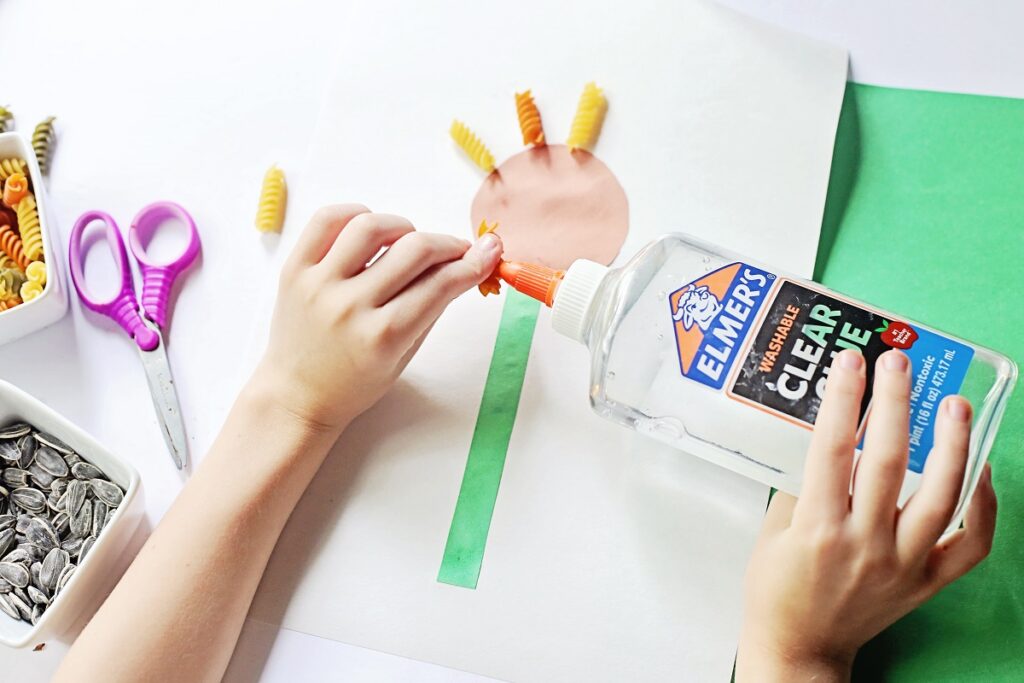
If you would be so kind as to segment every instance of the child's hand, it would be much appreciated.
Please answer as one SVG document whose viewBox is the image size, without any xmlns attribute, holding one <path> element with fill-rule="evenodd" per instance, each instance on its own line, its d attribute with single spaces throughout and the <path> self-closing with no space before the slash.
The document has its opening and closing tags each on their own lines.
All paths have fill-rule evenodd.
<svg viewBox="0 0 1024 683">
<path fill-rule="evenodd" d="M 960 397 L 948 397 L 939 407 L 934 448 L 928 457 L 922 485 L 901 512 L 896 505 L 907 465 L 910 375 L 907 356 L 894 350 L 879 357 L 866 444 L 857 468 L 853 495 L 849 494 L 859 407 L 864 389 L 865 371 L 862 355 L 844 350 L 833 363 L 808 456 L 800 501 L 781 493 L 773 498 L 747 572 L 744 624 L 737 664 L 737 681 L 848 680 L 855 653 L 864 643 L 979 563 L 989 552 L 995 528 L 996 499 L 987 467 L 966 514 L 965 526 L 938 542 L 949 522 L 961 490 L 969 442 L 971 412 L 969 403 Z"/>
<path fill-rule="evenodd" d="M 371 213 L 359 204 L 324 207 L 313 217 L 282 270 L 268 349 L 257 373 L 264 389 L 274 393 L 281 406 L 315 427 L 339 431 L 352 419 L 376 402 L 388 389 L 412 357 L 437 318 L 455 297 L 481 282 L 495 269 L 503 248 L 498 237 L 487 234 L 471 247 L 468 241 L 450 236 L 417 232 L 409 221 L 397 216 Z"/>
</svg>

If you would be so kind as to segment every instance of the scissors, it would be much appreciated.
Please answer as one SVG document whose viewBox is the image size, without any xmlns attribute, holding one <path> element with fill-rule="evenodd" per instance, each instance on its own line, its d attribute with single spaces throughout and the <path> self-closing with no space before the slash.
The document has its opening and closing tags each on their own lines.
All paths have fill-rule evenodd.
<svg viewBox="0 0 1024 683">
<path fill-rule="evenodd" d="M 69 254 L 71 278 L 79 297 L 86 308 L 112 319 L 133 339 L 139 350 L 155 408 L 170 455 L 179 470 L 184 468 L 187 460 L 186 440 L 179 401 L 176 392 L 161 331 L 165 327 L 169 310 L 168 302 L 172 287 L 178 276 L 192 264 L 200 250 L 200 239 L 193 219 L 185 209 L 176 203 L 163 201 L 147 205 L 135 216 L 128 231 L 128 243 L 142 278 L 141 307 L 136 294 L 133 276 L 121 232 L 111 215 L 100 211 L 90 211 L 79 217 L 71 232 Z M 82 241 L 86 228 L 96 221 L 104 224 L 106 240 L 113 253 L 120 274 L 120 289 L 110 300 L 98 301 L 88 291 L 85 280 Z M 140 232 L 150 236 L 168 219 L 179 219 L 188 231 L 188 242 L 183 252 L 175 259 L 166 263 L 154 263 L 148 256 L 139 237 Z"/>
</svg>

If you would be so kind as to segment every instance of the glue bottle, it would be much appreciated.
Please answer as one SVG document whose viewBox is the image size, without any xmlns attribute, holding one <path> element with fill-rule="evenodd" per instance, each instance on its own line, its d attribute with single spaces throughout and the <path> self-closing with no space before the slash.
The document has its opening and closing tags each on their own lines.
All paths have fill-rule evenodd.
<svg viewBox="0 0 1024 683">
<path fill-rule="evenodd" d="M 580 259 L 564 272 L 532 264 L 502 263 L 498 274 L 514 288 L 552 307 L 552 326 L 557 332 L 586 345 L 592 354 L 589 400 L 598 414 L 712 462 L 786 492 L 799 495 L 805 456 L 833 357 L 844 348 L 858 349 L 865 357 L 868 383 L 860 411 L 860 440 L 871 401 L 871 381 L 877 356 L 891 348 L 902 349 L 910 358 L 912 379 L 909 462 L 900 499 L 901 504 L 917 489 L 934 437 L 935 416 L 943 396 L 960 393 L 976 408 L 965 481 L 953 522 L 958 521 L 984 466 L 1017 374 L 1015 364 L 1003 355 L 857 301 L 805 280 L 684 235 L 671 233 L 652 242 L 620 269 Z"/>
</svg>

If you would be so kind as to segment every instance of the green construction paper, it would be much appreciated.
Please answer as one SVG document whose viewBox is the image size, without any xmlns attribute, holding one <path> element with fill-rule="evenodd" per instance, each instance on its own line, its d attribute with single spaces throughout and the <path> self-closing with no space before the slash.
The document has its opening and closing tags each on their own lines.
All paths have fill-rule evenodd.
<svg viewBox="0 0 1024 683">
<path fill-rule="evenodd" d="M 1020 365 L 1024 355 L 1024 100 L 891 89 L 849 84 L 838 131 L 816 275 L 826 285 L 1004 353 Z M 855 681 L 1024 681 L 1024 390 L 1019 385 L 1010 401 L 991 459 L 1000 508 L 993 553 L 975 570 L 865 646 L 856 662 Z"/>
<path fill-rule="evenodd" d="M 509 288 L 506 294 L 502 315 L 468 456 L 465 470 L 437 580 L 442 583 L 473 589 L 477 586 L 490 525 L 519 402 L 540 303 Z"/>
</svg>

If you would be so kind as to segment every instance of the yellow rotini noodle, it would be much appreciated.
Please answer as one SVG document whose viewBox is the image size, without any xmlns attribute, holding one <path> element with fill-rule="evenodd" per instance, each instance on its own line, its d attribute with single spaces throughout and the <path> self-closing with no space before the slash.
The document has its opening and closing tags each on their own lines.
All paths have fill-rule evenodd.
<svg viewBox="0 0 1024 683">
<path fill-rule="evenodd" d="M 40 283 L 41 285 L 45 286 L 47 279 L 47 267 L 45 263 L 40 261 L 37 261 L 30 263 L 25 272 L 25 276 L 28 280 Z"/>
<path fill-rule="evenodd" d="M 43 290 L 43 285 L 37 282 L 31 281 L 27 281 L 21 285 L 20 292 L 21 299 L 25 302 L 28 302 L 39 296 Z"/>
<path fill-rule="evenodd" d="M 55 130 L 53 124 L 56 118 L 51 116 L 47 118 L 36 126 L 32 135 L 31 142 L 38 164 L 41 173 L 47 174 L 54 144 L 56 140 Z"/>
<path fill-rule="evenodd" d="M 30 261 L 40 261 L 44 259 L 42 235 L 37 207 L 34 195 L 28 193 L 15 207 L 18 220 L 18 228 L 20 232 L 25 254 Z"/>
<path fill-rule="evenodd" d="M 17 158 L 10 158 L 6 159 L 0 159 L 0 180 L 5 181 L 12 175 L 18 173 L 23 174 L 27 176 L 28 172 L 27 162 L 23 159 Z"/>
<path fill-rule="evenodd" d="M 570 149 L 574 151 L 578 149 L 591 149 L 596 142 L 602 126 L 607 106 L 607 102 L 601 89 L 593 82 L 586 85 L 580 98 L 567 143 Z"/>
<path fill-rule="evenodd" d="M 257 229 L 262 232 L 280 232 L 283 225 L 287 196 L 287 191 L 284 172 L 275 165 L 268 169 L 264 177 L 260 194 L 258 211 L 255 223 Z"/>
<path fill-rule="evenodd" d="M 0 299 L 0 312 L 8 310 L 24 302 L 22 300 L 19 296 L 15 295 L 6 298 Z"/>
<path fill-rule="evenodd" d="M 4 252 L 0 251 L 0 271 L 8 269 L 15 269 L 21 272 L 21 267 L 17 263 L 17 262 Z"/>
<path fill-rule="evenodd" d="M 493 155 L 479 138 L 464 124 L 458 120 L 454 120 L 450 129 L 450 134 L 452 138 L 474 163 L 486 173 L 491 173 L 495 168 Z"/>
</svg>

